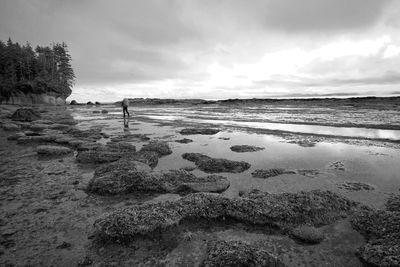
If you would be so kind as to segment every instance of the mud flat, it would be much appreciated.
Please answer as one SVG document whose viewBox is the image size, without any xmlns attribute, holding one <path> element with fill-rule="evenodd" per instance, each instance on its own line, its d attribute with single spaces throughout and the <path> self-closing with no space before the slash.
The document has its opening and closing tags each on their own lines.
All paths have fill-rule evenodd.
<svg viewBox="0 0 400 267">
<path fill-rule="evenodd" d="M 0 266 L 133 266 L 137 265 L 160 266 L 229 266 L 241 263 L 247 266 L 267 265 L 272 266 L 359 266 L 365 265 L 394 266 L 399 264 L 399 225 L 400 153 L 395 120 L 400 117 L 397 105 L 374 104 L 368 107 L 359 102 L 336 102 L 324 107 L 316 101 L 312 106 L 294 104 L 238 103 L 234 102 L 206 103 L 195 105 L 133 106 L 134 117 L 124 121 L 119 106 L 103 104 L 99 107 L 82 105 L 64 107 L 31 106 L 17 112 L 18 106 L 0 106 Z M 277 130 L 273 127 L 261 128 L 242 124 L 266 122 L 288 127 L 293 124 L 324 126 L 319 121 L 327 120 L 331 127 L 344 128 L 346 124 L 361 129 L 392 131 L 388 139 L 352 131 L 345 136 L 322 135 L 312 128 L 302 132 Z M 235 123 L 220 123 L 234 118 Z M 356 110 L 363 105 L 366 110 Z M 380 127 L 385 122 L 389 127 Z"/>
</svg>

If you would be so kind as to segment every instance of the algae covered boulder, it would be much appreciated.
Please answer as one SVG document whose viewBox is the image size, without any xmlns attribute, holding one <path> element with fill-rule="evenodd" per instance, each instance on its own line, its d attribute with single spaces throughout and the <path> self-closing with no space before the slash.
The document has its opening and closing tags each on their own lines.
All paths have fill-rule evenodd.
<svg viewBox="0 0 400 267">
<path fill-rule="evenodd" d="M 181 156 L 185 159 L 194 162 L 199 169 L 205 172 L 210 173 L 228 172 L 233 173 L 239 173 L 249 169 L 251 165 L 249 163 L 242 161 L 235 161 L 224 159 L 218 158 L 214 158 L 198 153 L 185 153 Z"/>
<path fill-rule="evenodd" d="M 230 149 L 235 152 L 241 153 L 246 152 L 254 152 L 262 150 L 264 150 L 264 148 L 262 147 L 253 146 L 245 145 L 234 145 L 236 146 L 231 146 Z"/>
<path fill-rule="evenodd" d="M 147 203 L 117 210 L 95 221 L 94 226 L 98 235 L 103 238 L 114 240 L 128 240 L 133 238 L 137 235 L 147 235 L 159 231 L 163 231 L 172 226 L 179 224 L 183 221 L 205 219 L 206 221 L 213 220 L 224 221 L 228 218 L 238 222 L 262 226 L 268 229 L 273 228 L 288 232 L 297 226 L 306 224 L 312 226 L 327 225 L 352 213 L 357 206 L 356 203 L 329 191 L 314 190 L 309 192 L 270 194 L 258 191 L 253 191 L 245 194 L 239 198 L 229 198 L 218 194 L 202 193 L 193 193 L 174 201 L 154 203 Z"/>
<path fill-rule="evenodd" d="M 39 111 L 29 108 L 21 108 L 19 109 L 18 109 L 12 114 L 11 119 L 15 121 L 24 121 L 29 122 L 41 119 L 41 115 Z"/>
<path fill-rule="evenodd" d="M 295 174 L 295 172 L 279 168 L 275 169 L 258 169 L 252 172 L 251 175 L 256 178 L 264 178 L 264 179 L 280 175 L 285 174 Z"/>
<path fill-rule="evenodd" d="M 219 129 L 205 128 L 185 128 L 180 131 L 180 134 L 185 135 L 213 135 L 221 131 Z"/>
<path fill-rule="evenodd" d="M 400 220 L 399 197 L 392 196 L 386 204 L 387 210 L 375 210 L 366 208 L 358 212 L 352 217 L 351 221 L 353 228 L 359 232 L 367 239 L 367 244 L 361 247 L 357 250 L 357 256 L 368 266 L 400 266 Z"/>
<path fill-rule="evenodd" d="M 38 155 L 47 156 L 59 155 L 63 155 L 71 153 L 72 151 L 70 148 L 61 146 L 42 145 L 36 148 L 36 151 Z"/>
<path fill-rule="evenodd" d="M 220 192 L 226 190 L 229 186 L 229 182 L 225 177 L 217 176 L 198 177 L 184 170 L 173 170 L 161 172 L 152 172 L 148 165 L 132 160 L 132 158 L 122 159 L 113 163 L 97 168 L 93 177 L 88 186 L 88 191 L 100 194 L 120 194 L 136 192 L 170 193 L 191 192 Z"/>
<path fill-rule="evenodd" d="M 269 267 L 281 267 L 285 266 L 278 258 L 269 252 L 257 246 L 241 241 L 224 241 L 220 240 L 216 241 L 210 243 L 207 249 L 207 254 L 205 259 L 200 266 L 206 267 L 219 266 L 243 266 L 256 267 L 260 266 Z"/>
<path fill-rule="evenodd" d="M 143 145 L 143 148 L 142 146 L 141 151 L 151 151 L 155 152 L 161 156 L 165 156 L 171 154 L 172 152 L 167 142 L 157 141 L 151 141 L 147 144 Z"/>
</svg>

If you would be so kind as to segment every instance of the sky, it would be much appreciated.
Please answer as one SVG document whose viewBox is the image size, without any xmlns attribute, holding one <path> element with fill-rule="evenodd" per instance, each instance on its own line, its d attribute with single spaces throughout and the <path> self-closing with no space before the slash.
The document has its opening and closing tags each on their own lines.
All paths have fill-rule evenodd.
<svg viewBox="0 0 400 267">
<path fill-rule="evenodd" d="M 249 98 L 374 95 L 379 96 L 400 95 L 400 1 L 396 0 L 158 0 L 68 0 L 0 0 L 0 39 L 4 41 L 9 38 L 20 43 L 30 42 L 33 46 L 65 41 L 68 46 L 77 80 L 69 100 L 111 102 L 127 97 L 224 99 L 229 98 Z"/>
</svg>

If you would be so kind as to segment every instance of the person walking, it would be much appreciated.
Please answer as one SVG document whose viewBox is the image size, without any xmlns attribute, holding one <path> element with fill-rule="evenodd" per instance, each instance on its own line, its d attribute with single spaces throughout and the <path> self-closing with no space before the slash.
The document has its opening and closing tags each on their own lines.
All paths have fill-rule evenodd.
<svg viewBox="0 0 400 267">
<path fill-rule="evenodd" d="M 122 101 L 123 115 L 125 119 L 125 114 L 126 112 L 129 118 L 130 116 L 130 115 L 128 111 L 129 103 L 129 99 L 125 98 Z"/>
</svg>

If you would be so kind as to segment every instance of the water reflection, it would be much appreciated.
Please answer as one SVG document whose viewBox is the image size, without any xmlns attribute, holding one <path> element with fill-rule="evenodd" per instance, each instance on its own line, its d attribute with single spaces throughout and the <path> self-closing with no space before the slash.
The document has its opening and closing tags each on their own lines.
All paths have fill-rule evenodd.
<svg viewBox="0 0 400 267">
<path fill-rule="evenodd" d="M 163 120 L 183 120 L 193 122 L 208 124 L 214 124 L 230 126 L 249 127 L 249 128 L 269 130 L 299 133 L 303 133 L 332 136 L 351 137 L 356 137 L 374 139 L 381 139 L 400 140 L 400 130 L 388 130 L 364 128 L 344 127 L 322 126 L 316 125 L 294 124 L 271 123 L 263 122 L 253 122 L 249 121 L 245 122 L 241 121 L 221 120 L 187 118 L 180 116 L 147 116 L 152 119 Z"/>
</svg>

